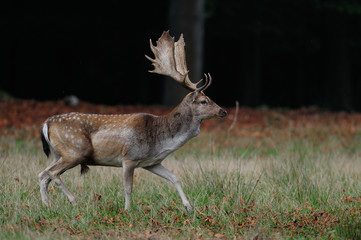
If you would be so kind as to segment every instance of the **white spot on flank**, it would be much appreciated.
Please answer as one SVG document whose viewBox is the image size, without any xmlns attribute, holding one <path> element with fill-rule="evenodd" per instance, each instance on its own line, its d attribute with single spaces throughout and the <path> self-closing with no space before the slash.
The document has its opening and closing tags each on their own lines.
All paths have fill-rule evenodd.
<svg viewBox="0 0 361 240">
<path fill-rule="evenodd" d="M 68 138 L 68 134 L 65 134 L 65 137 Z"/>
</svg>

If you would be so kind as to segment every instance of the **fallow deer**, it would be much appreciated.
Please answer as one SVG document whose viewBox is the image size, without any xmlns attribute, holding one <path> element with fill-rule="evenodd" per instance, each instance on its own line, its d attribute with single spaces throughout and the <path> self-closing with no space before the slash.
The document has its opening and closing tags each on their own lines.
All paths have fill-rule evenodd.
<svg viewBox="0 0 361 240">
<path fill-rule="evenodd" d="M 41 135 L 44 153 L 53 161 L 46 169 L 39 174 L 42 203 L 49 207 L 48 192 L 48 186 L 51 180 L 62 190 L 72 204 L 76 205 L 75 198 L 62 181 L 59 176 L 66 171 L 80 164 L 82 174 L 88 171 L 88 165 L 122 167 L 125 196 L 125 209 L 129 211 L 133 182 L 133 176 L 135 168 L 143 168 L 170 181 L 177 190 L 187 211 L 192 211 L 192 207 L 186 197 L 176 177 L 162 165 L 162 161 L 170 154 L 182 146 L 190 139 L 199 135 L 201 120 L 216 117 L 225 117 L 227 113 L 207 97 L 204 93 L 211 83 L 211 76 L 205 74 L 204 85 L 197 87 L 203 80 L 196 83 L 190 81 L 187 70 L 183 34 L 176 43 L 167 30 L 161 36 L 154 47 L 150 39 L 150 46 L 155 58 L 145 57 L 151 61 L 154 68 L 151 72 L 169 76 L 191 92 L 185 96 L 181 103 L 165 116 L 157 116 L 144 113 L 109 115 L 74 113 L 53 116 L 47 119 L 42 126 Z"/>
</svg>

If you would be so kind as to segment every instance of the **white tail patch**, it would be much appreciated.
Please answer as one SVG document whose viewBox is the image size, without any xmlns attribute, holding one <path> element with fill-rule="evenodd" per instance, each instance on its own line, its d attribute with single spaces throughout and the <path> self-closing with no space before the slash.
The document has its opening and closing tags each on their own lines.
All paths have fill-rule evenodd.
<svg viewBox="0 0 361 240">
<path fill-rule="evenodd" d="M 49 146 L 50 152 L 50 157 L 54 162 L 58 160 L 60 156 L 57 152 L 55 147 L 51 141 L 50 142 L 49 135 L 49 131 L 48 124 L 45 122 L 43 125 L 42 132 L 45 139 Z"/>
<path fill-rule="evenodd" d="M 43 125 L 42 132 L 44 136 L 44 137 L 49 144 L 50 142 L 48 134 L 48 127 L 47 123 L 44 123 Z"/>
</svg>

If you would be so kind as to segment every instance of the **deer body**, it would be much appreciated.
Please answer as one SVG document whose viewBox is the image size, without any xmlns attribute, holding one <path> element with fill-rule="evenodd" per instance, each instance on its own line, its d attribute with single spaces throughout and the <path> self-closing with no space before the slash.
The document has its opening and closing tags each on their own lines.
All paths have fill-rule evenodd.
<svg viewBox="0 0 361 240">
<path fill-rule="evenodd" d="M 192 209 L 176 177 L 160 164 L 167 156 L 182 146 L 190 139 L 198 135 L 200 131 L 200 125 L 203 119 L 215 117 L 224 117 L 227 113 L 207 97 L 202 91 L 210 84 L 206 75 L 207 84 L 201 88 L 197 88 L 193 85 L 188 87 L 194 90 L 186 96 L 180 104 L 167 115 L 159 116 L 143 113 L 111 115 L 105 115 L 74 113 L 53 116 L 46 120 L 41 131 L 44 151 L 52 160 L 51 164 L 39 174 L 42 200 L 45 205 L 49 205 L 48 196 L 48 184 L 53 180 L 66 195 L 72 203 L 76 204 L 75 198 L 60 179 L 60 175 L 67 170 L 80 164 L 82 173 L 89 171 L 88 165 L 95 165 L 119 167 L 123 167 L 123 178 L 125 193 L 125 208 L 130 209 L 130 197 L 133 185 L 133 176 L 135 168 L 143 168 L 171 181 L 175 186 L 188 212 Z M 152 59 L 152 63 L 162 63 Z M 168 37 L 164 33 L 162 36 Z"/>
</svg>

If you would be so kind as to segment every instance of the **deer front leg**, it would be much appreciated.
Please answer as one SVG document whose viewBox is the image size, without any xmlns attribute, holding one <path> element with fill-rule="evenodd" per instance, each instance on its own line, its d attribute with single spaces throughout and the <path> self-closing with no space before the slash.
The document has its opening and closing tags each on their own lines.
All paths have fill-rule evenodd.
<svg viewBox="0 0 361 240">
<path fill-rule="evenodd" d="M 123 163 L 123 181 L 125 193 L 125 210 L 130 210 L 131 195 L 133 187 L 133 177 L 136 164 L 136 162 L 134 161 L 128 160 L 124 160 Z"/>
<path fill-rule="evenodd" d="M 161 164 L 158 164 L 153 166 L 144 168 L 145 169 L 153 173 L 170 181 L 176 188 L 182 200 L 182 202 L 187 211 L 188 212 L 192 212 L 192 208 L 183 191 L 176 176 L 173 174 Z"/>
</svg>

